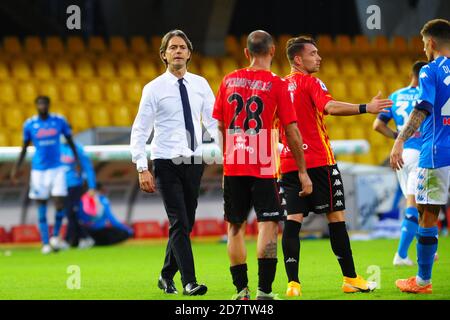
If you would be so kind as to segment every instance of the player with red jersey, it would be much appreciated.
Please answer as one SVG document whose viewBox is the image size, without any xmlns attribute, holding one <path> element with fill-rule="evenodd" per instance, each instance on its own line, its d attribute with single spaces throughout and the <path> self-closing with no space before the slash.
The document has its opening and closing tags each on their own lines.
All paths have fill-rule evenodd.
<svg viewBox="0 0 450 320">
<path fill-rule="evenodd" d="M 323 82 L 311 75 L 319 70 L 321 60 L 315 43 L 311 38 L 305 37 L 291 38 L 287 43 L 286 50 L 292 73 L 285 78 L 289 83 L 289 90 L 294 98 L 294 108 L 298 117 L 302 121 L 297 122 L 304 142 L 303 146 L 308 175 L 311 177 L 314 188 L 312 194 L 306 197 L 298 197 L 299 183 L 297 176 L 297 167 L 282 132 L 282 140 L 284 145 L 281 155 L 281 170 L 282 174 L 281 185 L 283 189 L 286 202 L 287 218 L 283 232 L 282 244 L 286 271 L 288 276 L 288 288 L 286 294 L 290 296 L 301 296 L 301 288 L 298 274 L 300 243 L 299 234 L 304 217 L 311 212 L 318 214 L 326 213 L 329 224 L 329 232 L 332 249 L 337 258 L 344 276 L 344 280 L 342 288 L 344 292 L 368 292 L 375 289 L 376 283 L 367 281 L 356 274 L 344 216 L 345 204 L 343 182 L 332 151 L 324 120 L 324 116 L 328 114 L 333 115 L 348 116 L 367 112 L 372 113 L 386 112 L 382 109 L 392 106 L 392 101 L 387 99 L 380 99 L 380 93 L 369 103 L 360 105 L 336 101 L 332 98 Z"/>
<path fill-rule="evenodd" d="M 223 138 L 222 142 L 224 162 L 224 219 L 229 222 L 228 235 L 228 252 L 230 260 L 232 278 L 238 292 L 234 299 L 249 299 L 245 241 L 246 220 L 253 206 L 257 216 L 259 234 L 257 246 L 259 283 L 256 299 L 267 300 L 276 299 L 276 295 L 272 293 L 272 284 L 275 277 L 277 258 L 277 243 L 278 223 L 283 217 L 276 178 L 278 169 L 278 122 L 286 131 L 286 143 L 291 146 L 293 158 L 299 169 L 297 173 L 299 195 L 304 196 L 312 193 L 312 184 L 307 174 L 302 147 L 302 139 L 296 124 L 297 118 L 292 106 L 292 99 L 287 89 L 287 82 L 269 71 L 275 48 L 271 37 L 266 31 L 254 31 L 248 36 L 245 54 L 250 61 L 250 67 L 229 73 L 222 81 L 214 106 L 213 117 L 218 120 L 218 126 Z"/>
</svg>

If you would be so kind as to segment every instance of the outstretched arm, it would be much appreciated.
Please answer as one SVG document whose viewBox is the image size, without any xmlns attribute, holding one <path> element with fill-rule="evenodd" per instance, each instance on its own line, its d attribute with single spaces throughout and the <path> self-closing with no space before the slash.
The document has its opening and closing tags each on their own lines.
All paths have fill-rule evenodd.
<svg viewBox="0 0 450 320">
<path fill-rule="evenodd" d="M 348 116 L 360 114 L 365 112 L 360 112 L 360 105 L 344 102 L 332 100 L 326 104 L 324 109 L 328 114 L 338 116 Z M 389 99 L 380 99 L 381 93 L 380 91 L 370 102 L 366 104 L 366 112 L 369 113 L 375 114 L 382 113 L 386 113 L 389 111 L 384 109 L 392 106 L 393 102 Z"/>
</svg>

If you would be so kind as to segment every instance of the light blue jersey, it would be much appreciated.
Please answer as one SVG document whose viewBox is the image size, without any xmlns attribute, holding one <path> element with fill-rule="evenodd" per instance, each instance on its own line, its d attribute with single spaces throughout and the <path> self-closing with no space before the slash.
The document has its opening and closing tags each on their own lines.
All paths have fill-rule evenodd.
<svg viewBox="0 0 450 320">
<path fill-rule="evenodd" d="M 450 166 L 450 59 L 446 57 L 439 57 L 422 68 L 419 75 L 420 87 L 420 93 L 416 108 L 428 111 L 429 114 L 424 121 L 422 125 L 423 143 L 421 150 L 419 161 L 419 167 L 424 168 L 437 168 Z"/>
<path fill-rule="evenodd" d="M 91 161 L 84 151 L 83 146 L 77 143 L 75 143 L 76 148 L 78 157 L 80 161 L 81 169 L 82 170 L 81 175 L 77 172 L 76 167 L 76 160 L 74 154 L 72 150 L 68 144 L 61 144 L 61 160 L 62 164 L 66 167 L 66 181 L 68 187 L 74 187 L 83 186 L 84 180 L 86 180 L 89 189 L 95 189 L 96 185 L 96 181 L 95 174 Z"/>
<path fill-rule="evenodd" d="M 65 118 L 59 115 L 53 114 L 49 114 L 47 119 L 43 120 L 38 116 L 34 116 L 26 120 L 23 127 L 23 132 L 24 142 L 31 141 L 35 148 L 35 153 L 32 160 L 32 170 L 45 170 L 55 168 L 61 166 L 60 153 L 60 135 L 68 136 L 71 135 L 71 130 Z"/>
<path fill-rule="evenodd" d="M 387 124 L 392 118 L 394 120 L 398 133 L 403 129 L 404 125 L 406 124 L 419 96 L 419 89 L 415 87 L 408 86 L 408 87 L 400 89 L 391 94 L 389 98 L 393 101 L 392 107 L 388 109 L 389 113 L 380 113 L 377 118 L 381 120 Z M 420 130 L 418 130 L 412 137 L 405 142 L 404 147 L 406 149 L 411 149 L 420 150 L 422 145 L 422 139 Z"/>
</svg>

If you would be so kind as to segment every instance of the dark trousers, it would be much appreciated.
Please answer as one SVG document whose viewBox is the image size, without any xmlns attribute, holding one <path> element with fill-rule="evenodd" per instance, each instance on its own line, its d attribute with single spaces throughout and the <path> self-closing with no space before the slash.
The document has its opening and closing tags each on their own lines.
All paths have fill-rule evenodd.
<svg viewBox="0 0 450 320">
<path fill-rule="evenodd" d="M 167 246 L 164 264 L 160 275 L 165 278 L 172 279 L 179 269 L 183 286 L 196 280 L 195 273 L 194 260 L 191 245 L 190 236 L 195 220 L 195 212 L 197 207 L 200 183 L 204 168 L 204 164 L 175 164 L 173 160 L 159 159 L 154 159 L 153 164 L 157 187 L 162 196 L 165 208 L 169 221 L 169 238 Z"/>
<path fill-rule="evenodd" d="M 118 228 L 112 227 L 100 229 L 87 229 L 87 231 L 94 240 L 96 245 L 100 246 L 111 245 L 119 243 L 126 240 L 130 237 L 129 233 L 124 230 Z"/>
<path fill-rule="evenodd" d="M 77 246 L 80 239 L 88 236 L 86 229 L 80 224 L 78 216 L 78 211 L 80 210 L 81 202 L 81 198 L 83 190 L 82 186 L 75 187 L 68 187 L 68 195 L 66 198 L 66 206 L 68 222 L 67 229 L 66 237 L 66 241 L 72 246 Z"/>
</svg>

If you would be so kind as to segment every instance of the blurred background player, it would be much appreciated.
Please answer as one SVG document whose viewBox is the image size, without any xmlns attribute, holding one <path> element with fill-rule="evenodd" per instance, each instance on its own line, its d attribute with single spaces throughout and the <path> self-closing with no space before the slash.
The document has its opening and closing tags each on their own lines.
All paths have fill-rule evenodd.
<svg viewBox="0 0 450 320">
<path fill-rule="evenodd" d="M 426 23 L 421 31 L 425 52 L 430 63 L 422 68 L 419 75 L 419 98 L 409 119 L 397 138 L 391 151 L 390 162 L 392 168 L 398 170 L 404 166 L 405 162 L 402 156 L 406 141 L 421 127 L 423 141 L 419 159 L 419 165 L 417 177 L 416 198 L 419 214 L 419 222 L 417 248 L 418 274 L 410 278 L 397 280 L 396 285 L 402 292 L 425 293 L 432 293 L 432 285 L 431 280 L 433 264 L 438 244 L 438 217 L 441 206 L 447 204 L 450 181 L 450 28 L 449 21 L 442 19 L 436 19 Z"/>
<path fill-rule="evenodd" d="M 89 235 L 89 239 L 93 239 L 95 245 L 100 246 L 116 244 L 124 241 L 133 236 L 133 229 L 117 220 L 112 211 L 109 200 L 101 183 L 97 183 L 96 190 L 90 190 L 82 196 L 82 208 L 79 212 L 79 217 L 83 226 L 87 231 Z"/>
<path fill-rule="evenodd" d="M 26 120 L 23 127 L 23 146 L 17 162 L 11 172 L 11 179 L 15 184 L 16 175 L 26 155 L 27 148 L 32 141 L 35 148 L 35 153 L 32 159 L 30 181 L 29 198 L 37 200 L 38 206 L 38 210 L 39 228 L 43 245 L 42 249 L 42 253 L 47 254 L 53 250 L 58 250 L 62 245 L 59 235 L 62 223 L 65 213 L 64 202 L 67 195 L 67 187 L 64 168 L 61 163 L 60 136 L 63 134 L 73 152 L 78 168 L 79 166 L 78 156 L 72 139 L 71 130 L 65 119 L 61 116 L 49 113 L 50 103 L 49 97 L 45 96 L 38 96 L 35 101 L 38 113 L 39 114 Z M 52 195 L 56 210 L 53 235 L 49 240 L 49 232 L 46 215 L 47 209 L 47 201 Z"/>
<path fill-rule="evenodd" d="M 65 167 L 66 181 L 68 189 L 68 195 L 66 199 L 66 206 L 68 222 L 67 229 L 66 238 L 65 238 L 68 244 L 73 247 L 78 246 L 80 249 L 92 246 L 94 242 L 85 229 L 79 222 L 79 218 L 81 206 L 81 197 L 84 192 L 84 182 L 87 181 L 88 193 L 93 197 L 95 193 L 96 183 L 95 172 L 91 161 L 84 151 L 83 146 L 80 144 L 75 142 L 77 153 L 81 166 L 81 174 L 77 170 L 77 162 L 70 146 L 67 141 L 61 145 L 61 161 Z"/>
<path fill-rule="evenodd" d="M 304 217 L 311 212 L 318 214 L 325 213 L 329 223 L 329 232 L 332 249 L 338 260 L 344 277 L 342 288 L 344 292 L 368 292 L 375 289 L 376 283 L 367 281 L 356 274 L 354 263 L 345 221 L 345 203 L 343 182 L 331 148 L 324 120 L 324 115 L 348 116 L 369 112 L 375 114 L 392 105 L 392 101 L 388 99 L 380 99 L 381 93 L 374 97 L 370 103 L 358 105 L 333 100 L 324 83 L 311 75 L 319 70 L 321 61 L 315 41 L 308 37 L 299 37 L 288 40 L 286 47 L 287 56 L 291 66 L 291 74 L 285 78 L 289 83 L 289 89 L 294 101 L 294 108 L 298 117 L 297 123 L 303 138 L 306 165 L 308 174 L 312 178 L 313 190 L 311 195 L 303 198 L 298 196 L 300 182 L 298 178 L 298 167 L 287 144 L 286 137 L 282 131 L 282 140 L 284 145 L 281 155 L 281 170 L 282 174 L 281 183 L 286 201 L 287 218 L 283 232 L 282 244 L 285 266 L 288 278 L 287 296 L 301 296 L 301 286 L 298 276 L 300 244 L 299 234 Z"/>
<path fill-rule="evenodd" d="M 415 200 L 415 188 L 417 180 L 417 169 L 420 151 L 422 144 L 422 137 L 419 129 L 411 138 L 406 141 L 404 146 L 403 157 L 405 164 L 401 170 L 397 170 L 397 176 L 402 192 L 406 199 L 406 208 L 401 230 L 401 235 L 397 251 L 392 262 L 395 266 L 404 265 L 410 266 L 414 264 L 412 260 L 408 257 L 408 249 L 417 232 L 418 226 L 418 212 Z M 428 63 L 422 61 L 418 61 L 413 64 L 411 74 L 411 81 L 408 87 L 402 88 L 391 94 L 389 98 L 393 101 L 392 109 L 388 109 L 388 113 L 380 113 L 374 121 L 373 128 L 385 136 L 389 138 L 395 139 L 406 123 L 417 99 L 419 95 L 418 81 L 420 69 Z M 398 131 L 394 131 L 387 125 L 392 118 Z"/>
<path fill-rule="evenodd" d="M 248 36 L 245 55 L 250 62 L 250 67 L 231 72 L 223 79 L 217 97 L 213 115 L 219 122 L 218 126 L 223 138 L 224 176 L 224 219 L 229 222 L 228 233 L 228 253 L 231 265 L 230 270 L 237 293 L 232 299 L 245 300 L 250 299 L 247 272 L 245 238 L 246 222 L 252 206 L 256 212 L 258 224 L 257 254 L 258 260 L 258 287 L 256 299 L 265 300 L 277 299 L 277 295 L 272 293 L 272 284 L 276 274 L 278 222 L 283 218 L 276 179 L 278 156 L 277 148 L 278 134 L 274 119 L 277 118 L 286 131 L 287 142 L 292 149 L 295 162 L 300 169 L 297 175 L 302 184 L 302 190 L 298 181 L 298 195 L 304 196 L 312 192 L 311 182 L 306 171 L 302 145 L 302 139 L 296 124 L 297 118 L 292 107 L 292 101 L 286 86 L 286 82 L 270 71 L 271 62 L 276 50 L 271 36 L 266 31 L 254 31 Z"/>
</svg>

